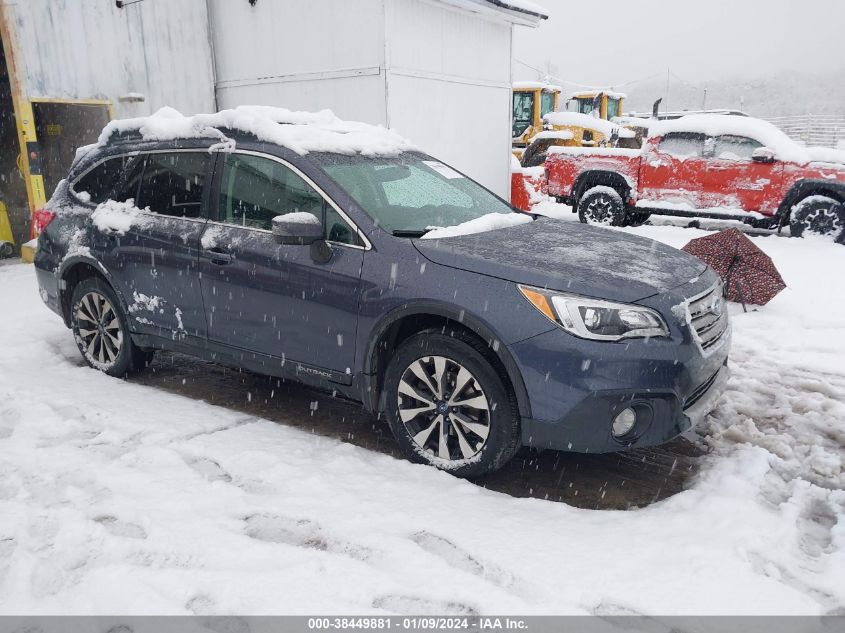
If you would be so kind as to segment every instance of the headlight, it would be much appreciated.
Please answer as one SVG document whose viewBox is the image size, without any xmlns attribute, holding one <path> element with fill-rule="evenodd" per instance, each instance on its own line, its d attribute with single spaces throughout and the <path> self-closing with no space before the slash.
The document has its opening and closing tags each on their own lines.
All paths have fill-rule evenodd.
<svg viewBox="0 0 845 633">
<path fill-rule="evenodd" d="M 617 303 L 573 295 L 557 293 L 520 285 L 520 292 L 544 315 L 570 333 L 581 338 L 606 341 L 616 341 L 629 338 L 658 337 L 669 336 L 668 328 L 660 315 L 652 309 L 636 305 Z"/>
</svg>

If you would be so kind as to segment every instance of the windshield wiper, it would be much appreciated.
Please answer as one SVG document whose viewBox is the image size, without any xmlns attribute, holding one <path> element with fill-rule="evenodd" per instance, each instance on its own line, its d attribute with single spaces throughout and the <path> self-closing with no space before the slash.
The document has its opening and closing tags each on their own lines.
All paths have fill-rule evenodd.
<svg viewBox="0 0 845 633">
<path fill-rule="evenodd" d="M 396 230 L 392 231 L 392 235 L 399 237 L 413 238 L 417 238 L 421 237 L 426 234 L 430 230 L 425 229 L 421 230 Z"/>
</svg>

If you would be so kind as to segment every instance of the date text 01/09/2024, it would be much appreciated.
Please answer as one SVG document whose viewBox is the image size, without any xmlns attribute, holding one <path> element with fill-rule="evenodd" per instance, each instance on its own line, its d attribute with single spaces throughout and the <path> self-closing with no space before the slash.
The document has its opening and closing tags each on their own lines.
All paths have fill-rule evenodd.
<svg viewBox="0 0 845 633">
<path fill-rule="evenodd" d="M 508 617 L 442 617 L 430 616 L 428 617 L 356 617 L 308 618 L 308 630 L 347 630 L 351 629 L 374 630 L 425 630 L 429 631 L 448 630 L 527 630 L 527 624 L 524 619 Z"/>
</svg>

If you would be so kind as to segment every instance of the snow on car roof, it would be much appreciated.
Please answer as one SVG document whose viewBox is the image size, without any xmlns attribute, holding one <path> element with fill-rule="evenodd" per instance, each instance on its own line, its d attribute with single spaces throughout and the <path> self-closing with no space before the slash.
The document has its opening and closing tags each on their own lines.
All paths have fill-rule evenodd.
<svg viewBox="0 0 845 633">
<path fill-rule="evenodd" d="M 695 114 L 652 124 L 649 130 L 650 136 L 662 136 L 670 132 L 688 132 L 704 134 L 709 136 L 734 135 L 749 137 L 774 150 L 780 160 L 801 163 L 813 161 L 812 153 L 792 140 L 781 130 L 771 123 L 751 117 L 737 116 L 728 116 L 720 114 Z"/>
<path fill-rule="evenodd" d="M 100 146 L 105 145 L 116 134 L 138 133 L 143 140 L 159 141 L 196 138 L 218 139 L 221 146 L 234 146 L 234 140 L 227 138 L 223 130 L 235 130 L 253 135 L 260 140 L 286 147 L 301 155 L 311 152 L 326 152 L 372 156 L 395 156 L 402 152 L 416 149 L 409 141 L 390 129 L 364 123 L 341 120 L 328 109 L 315 112 L 294 111 L 270 106 L 241 106 L 215 113 L 186 116 L 171 107 L 164 107 L 149 116 L 111 121 L 103 130 L 98 140 Z"/>
<path fill-rule="evenodd" d="M 609 137 L 616 132 L 620 138 L 631 138 L 635 137 L 635 132 L 606 120 L 595 117 L 591 115 L 574 112 L 552 112 L 544 115 L 543 120 L 551 125 L 583 127 L 596 130 Z"/>
</svg>

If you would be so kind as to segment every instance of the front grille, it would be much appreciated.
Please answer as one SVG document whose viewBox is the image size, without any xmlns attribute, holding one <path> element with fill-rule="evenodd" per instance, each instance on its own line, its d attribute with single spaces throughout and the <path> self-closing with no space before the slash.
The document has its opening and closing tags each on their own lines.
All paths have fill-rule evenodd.
<svg viewBox="0 0 845 633">
<path fill-rule="evenodd" d="M 705 353 L 712 348 L 717 345 L 728 329 L 728 318 L 727 307 L 721 291 L 721 285 L 716 285 L 704 293 L 689 300 L 687 306 L 689 322 L 695 339 Z"/>
</svg>

